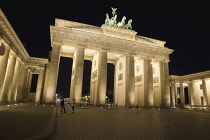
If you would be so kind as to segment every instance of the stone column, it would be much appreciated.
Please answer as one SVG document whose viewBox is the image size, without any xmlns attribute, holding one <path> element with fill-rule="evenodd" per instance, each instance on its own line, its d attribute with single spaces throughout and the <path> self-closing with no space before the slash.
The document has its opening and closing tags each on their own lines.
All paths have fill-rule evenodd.
<svg viewBox="0 0 210 140">
<path fill-rule="evenodd" d="M 21 68 L 20 77 L 19 75 L 20 80 L 19 81 L 17 93 L 16 100 L 18 102 L 22 102 L 23 100 L 24 95 L 25 91 L 25 86 L 27 74 L 28 71 L 26 66 L 25 65 L 24 63 Z"/>
<path fill-rule="evenodd" d="M 125 104 L 130 105 L 134 105 L 135 88 L 134 70 L 134 57 L 132 56 L 127 56 L 126 59 L 126 99 L 125 103 L 126 102 Z"/>
<path fill-rule="evenodd" d="M 45 67 L 45 73 L 44 84 L 43 97 L 42 102 L 41 100 L 42 104 L 45 100 L 46 93 L 48 81 L 49 69 L 50 62 L 49 61 Z"/>
<path fill-rule="evenodd" d="M 107 51 L 100 51 L 99 54 L 99 58 L 98 73 L 98 104 L 105 104 L 106 96 L 107 79 Z"/>
<path fill-rule="evenodd" d="M 2 92 L 3 94 L 2 95 L 1 102 L 8 103 L 9 103 L 10 98 L 9 91 L 10 89 L 12 84 L 11 84 L 13 80 L 15 66 L 16 62 L 16 57 L 17 59 L 16 55 L 12 54 L 10 54 L 10 57 L 9 62 L 7 68 L 6 76 L 4 84 L 3 92 Z"/>
<path fill-rule="evenodd" d="M 39 73 L 37 85 L 35 99 L 35 103 L 38 103 L 39 105 L 40 101 L 41 95 L 43 91 L 44 77 L 45 70 L 46 69 L 43 68 L 39 69 Z"/>
<path fill-rule="evenodd" d="M 177 84 L 175 84 L 175 106 L 179 105 L 178 104 L 178 95 Z"/>
<path fill-rule="evenodd" d="M 181 106 L 183 109 L 185 105 L 185 101 L 184 88 L 182 81 L 180 84 L 180 92 L 181 102 Z"/>
<path fill-rule="evenodd" d="M 162 107 L 166 108 L 169 107 L 170 107 L 170 92 L 169 77 L 169 73 L 168 62 L 170 61 L 165 60 L 167 61 L 164 61 L 160 62 L 160 65 L 161 69 L 160 67 L 161 73 L 160 71 L 162 81 L 161 82 L 161 88 L 162 94 L 161 98 L 162 97 L 161 101 Z"/>
<path fill-rule="evenodd" d="M 27 100 L 27 95 L 29 80 L 30 74 L 29 73 L 29 69 L 30 68 L 26 67 L 26 73 L 24 78 L 23 91 L 22 95 L 22 99 L 25 103 Z"/>
<path fill-rule="evenodd" d="M 91 79 L 90 83 L 91 83 L 90 87 L 91 91 L 90 90 L 91 103 L 95 105 L 104 105 L 106 100 L 106 92 L 107 74 L 107 51 L 101 50 L 99 50 L 94 56 L 92 61 L 93 61 L 92 65 L 91 74 Z"/>
<path fill-rule="evenodd" d="M 189 100 L 191 105 L 194 105 L 194 97 L 195 99 L 194 94 L 194 82 L 192 81 L 191 80 L 188 86 L 189 90 L 189 97 L 190 99 Z"/>
<path fill-rule="evenodd" d="M 19 81 L 20 77 L 19 79 L 20 73 L 21 63 L 18 59 L 18 61 L 16 61 L 16 63 L 14 75 L 13 79 L 12 86 L 10 89 L 9 93 L 10 95 L 10 103 L 12 103 L 16 102 L 17 89 Z"/>
<path fill-rule="evenodd" d="M 82 47 L 77 47 L 74 55 L 73 61 L 72 74 L 71 80 L 70 97 L 70 102 L 72 103 L 74 99 L 75 101 L 75 103 L 79 104 L 81 101 L 82 90 L 83 76 L 84 59 L 84 48 Z"/>
<path fill-rule="evenodd" d="M 203 95 L 203 97 L 204 105 L 208 105 L 208 101 L 207 92 L 207 88 L 205 79 L 202 79 Z"/>
<path fill-rule="evenodd" d="M 10 50 L 10 49 L 6 44 L 5 47 L 5 54 L 2 56 L 0 56 L 0 103 L 2 99 L 1 99 L 3 95 L 3 89 L 6 72 L 8 61 Z"/>
<path fill-rule="evenodd" d="M 32 73 L 30 69 L 29 70 L 28 75 L 28 79 L 26 91 L 25 101 L 27 101 L 28 102 L 30 98 L 30 92 L 32 79 Z"/>
<path fill-rule="evenodd" d="M 175 82 L 173 82 L 175 81 L 171 82 L 171 106 L 174 107 L 175 107 L 175 91 L 176 93 L 175 88 Z"/>
<path fill-rule="evenodd" d="M 58 73 L 59 67 L 60 58 L 61 44 L 57 43 L 54 43 L 52 47 L 51 60 L 50 65 L 48 78 L 48 82 L 46 91 L 45 100 L 44 102 L 47 103 L 53 104 L 55 103 L 55 99 L 57 84 Z"/>
<path fill-rule="evenodd" d="M 145 106 L 148 107 L 154 107 L 154 100 L 153 85 L 153 75 L 152 60 L 150 59 L 146 59 L 142 60 L 144 61 L 144 90 L 145 94 L 144 92 L 145 98 Z"/>
</svg>

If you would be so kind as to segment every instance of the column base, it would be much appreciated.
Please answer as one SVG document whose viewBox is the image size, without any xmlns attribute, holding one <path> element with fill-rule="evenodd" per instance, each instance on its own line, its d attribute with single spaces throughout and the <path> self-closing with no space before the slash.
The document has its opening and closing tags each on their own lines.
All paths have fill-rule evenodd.
<svg viewBox="0 0 210 140">
<path fill-rule="evenodd" d="M 38 101 L 33 102 L 36 104 L 42 104 Z"/>
<path fill-rule="evenodd" d="M 42 104 L 49 105 L 56 105 L 56 102 L 46 102 Z M 39 102 L 38 104 L 40 104 Z"/>
<path fill-rule="evenodd" d="M 9 101 L 7 100 L 2 100 L 1 102 L 0 100 L 0 104 L 9 104 Z"/>
<path fill-rule="evenodd" d="M 107 105 L 105 104 L 99 104 L 95 106 L 99 107 L 107 107 Z"/>
<path fill-rule="evenodd" d="M 10 104 L 15 104 L 17 102 L 13 101 L 9 101 Z"/>
</svg>

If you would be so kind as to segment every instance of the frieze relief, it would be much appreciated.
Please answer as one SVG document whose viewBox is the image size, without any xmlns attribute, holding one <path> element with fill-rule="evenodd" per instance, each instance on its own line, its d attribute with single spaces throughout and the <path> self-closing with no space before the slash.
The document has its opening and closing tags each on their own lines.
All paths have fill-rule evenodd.
<svg viewBox="0 0 210 140">
<path fill-rule="evenodd" d="M 117 37 L 125 39 L 134 40 L 135 40 L 135 35 L 138 33 L 132 30 L 123 29 L 118 27 L 108 25 L 104 24 L 100 27 L 103 29 L 103 33 L 106 35 Z"/>
<path fill-rule="evenodd" d="M 159 77 L 153 77 L 153 83 L 159 83 Z"/>
<path fill-rule="evenodd" d="M 118 81 L 123 80 L 123 73 L 122 73 L 118 75 Z"/>
<path fill-rule="evenodd" d="M 156 49 L 152 48 L 144 48 L 149 45 L 147 45 L 135 43 L 132 43 L 132 42 L 128 45 L 124 45 L 127 44 L 125 41 L 114 41 L 113 43 L 110 41 L 107 42 L 106 39 L 103 39 L 100 37 L 95 36 L 93 37 L 85 35 L 86 36 L 76 34 L 74 33 L 68 33 L 68 35 L 64 35 L 66 34 L 62 32 L 60 32 L 59 38 L 62 39 L 67 39 L 72 41 L 78 44 L 78 42 L 82 42 L 87 43 L 98 46 L 99 45 L 105 47 L 107 47 L 107 49 L 115 48 L 124 49 L 124 51 L 128 52 L 128 50 L 133 53 L 139 54 L 137 53 L 140 52 L 152 54 L 159 56 L 163 56 L 167 58 L 170 53 L 172 53 L 172 50 L 168 49 L 166 50 L 165 48 L 160 50 L 160 48 Z"/>
<path fill-rule="evenodd" d="M 142 75 L 137 76 L 135 78 L 135 82 L 141 82 L 142 80 Z"/>
<path fill-rule="evenodd" d="M 92 79 L 96 78 L 97 76 L 97 70 L 95 70 L 92 74 Z"/>
</svg>

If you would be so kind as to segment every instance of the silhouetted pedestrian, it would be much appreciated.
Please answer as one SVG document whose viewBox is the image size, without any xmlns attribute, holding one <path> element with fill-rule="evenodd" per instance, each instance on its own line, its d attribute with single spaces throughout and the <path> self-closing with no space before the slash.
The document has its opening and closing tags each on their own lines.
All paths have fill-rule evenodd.
<svg viewBox="0 0 210 140">
<path fill-rule="evenodd" d="M 64 109 L 64 113 L 66 113 L 65 108 L 64 99 L 62 99 L 60 103 L 61 108 L 61 112 L 62 114 Z"/>
<path fill-rule="evenodd" d="M 74 114 L 75 104 L 75 100 L 73 100 L 72 104 L 71 102 L 72 112 L 73 110 L 72 114 Z"/>
</svg>

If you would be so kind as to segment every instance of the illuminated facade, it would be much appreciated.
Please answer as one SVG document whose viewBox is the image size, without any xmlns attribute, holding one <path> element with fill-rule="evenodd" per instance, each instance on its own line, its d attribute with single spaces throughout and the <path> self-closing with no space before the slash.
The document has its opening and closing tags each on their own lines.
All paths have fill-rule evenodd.
<svg viewBox="0 0 210 140">
<path fill-rule="evenodd" d="M 206 71 L 204 72 L 196 73 L 183 76 L 179 76 L 171 75 L 170 77 L 171 93 L 172 99 L 171 97 L 171 102 L 173 106 L 181 105 L 181 107 L 185 107 L 186 105 L 195 106 L 206 106 L 210 104 L 209 102 L 210 100 L 210 71 Z"/>
<path fill-rule="evenodd" d="M 6 47 L 4 54 L 0 56 L 0 88 L 1 102 L 13 102 L 28 101 L 29 99 L 31 80 L 32 74 L 39 74 L 36 92 L 34 102 L 39 104 L 41 100 L 45 103 L 54 103 L 55 99 L 59 65 L 60 61 L 60 57 L 68 57 L 73 59 L 71 83 L 70 87 L 70 103 L 74 99 L 76 103 L 80 103 L 82 92 L 82 86 L 84 66 L 84 60 L 88 60 L 92 61 L 90 93 L 90 104 L 99 105 L 105 104 L 106 99 L 107 85 L 107 63 L 111 63 L 115 65 L 114 88 L 114 104 L 121 106 L 130 105 L 142 107 L 167 107 L 171 106 L 168 63 L 169 61 L 169 55 L 174 51 L 163 46 L 166 42 L 137 35 L 135 31 L 112 26 L 104 24 L 100 27 L 59 19 L 55 19 L 55 26 L 50 26 L 51 42 L 52 50 L 50 60 L 38 58 L 30 57 L 7 20 L 2 11 L 0 11 L 1 18 L 0 21 L 0 37 L 1 45 Z"/>
<path fill-rule="evenodd" d="M 115 65 L 114 90 L 114 104 L 125 106 L 126 105 L 132 105 L 146 107 L 170 107 L 170 98 L 169 75 L 168 69 L 169 55 L 173 50 L 169 49 L 164 46 L 165 42 L 137 35 L 136 34 L 138 33 L 132 30 L 124 29 L 104 24 L 100 27 L 93 26 L 89 25 L 60 19 L 55 19 L 55 26 L 50 26 L 52 51 L 47 85 L 46 90 L 46 102 L 53 102 L 56 90 L 59 62 L 60 57 L 68 57 L 73 58 L 72 74 L 70 92 L 70 103 L 74 98 L 76 103 L 80 103 L 82 91 L 83 69 L 84 59 L 92 61 L 90 96 L 90 103 L 96 105 L 105 104 L 107 79 L 107 63 L 111 63 Z"/>
<path fill-rule="evenodd" d="M 40 98 L 41 96 L 42 98 L 44 77 L 46 65 L 49 61 L 46 59 L 37 58 L 33 57 L 30 57 L 19 39 L 9 22 L 4 14 L 0 8 L 0 48 L 1 52 L 0 57 L 0 103 L 7 103 L 26 102 L 30 100 L 30 91 L 32 75 L 35 74 L 39 74 L 36 93 L 36 98 L 35 102 L 40 102 Z"/>
</svg>

